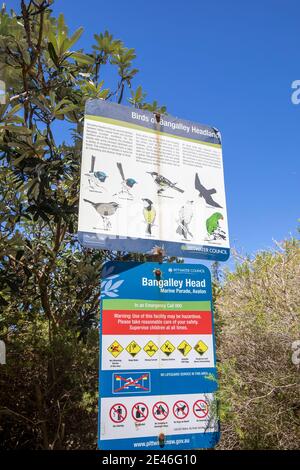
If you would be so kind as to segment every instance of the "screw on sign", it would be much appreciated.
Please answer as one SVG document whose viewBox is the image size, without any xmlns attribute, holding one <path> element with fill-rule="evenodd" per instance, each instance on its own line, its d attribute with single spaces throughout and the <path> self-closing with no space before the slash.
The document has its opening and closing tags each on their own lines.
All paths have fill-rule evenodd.
<svg viewBox="0 0 300 470">
<path fill-rule="evenodd" d="M 194 403 L 193 407 L 193 411 L 196 417 L 200 418 L 201 419 L 205 418 L 207 416 L 209 409 L 208 403 L 206 401 L 202 400 L 198 400 Z"/>
<path fill-rule="evenodd" d="M 125 406 L 123 404 L 117 403 L 111 407 L 109 414 L 111 420 L 115 423 L 121 423 L 126 419 L 127 415 L 127 410 Z"/>
<path fill-rule="evenodd" d="M 133 419 L 138 422 L 142 422 L 146 420 L 148 416 L 149 412 L 147 405 L 141 402 L 138 402 L 140 403 L 136 403 L 132 408 L 132 411 L 131 411 Z"/>
<path fill-rule="evenodd" d="M 161 421 L 162 421 L 168 417 L 169 412 L 169 408 L 167 404 L 165 402 L 161 401 L 156 403 L 155 404 L 152 409 L 152 413 L 155 419 Z"/>
<path fill-rule="evenodd" d="M 184 401 L 182 400 L 180 400 L 174 403 L 173 410 L 174 416 L 178 419 L 182 419 L 186 418 L 189 412 L 189 408 L 188 404 Z"/>
</svg>

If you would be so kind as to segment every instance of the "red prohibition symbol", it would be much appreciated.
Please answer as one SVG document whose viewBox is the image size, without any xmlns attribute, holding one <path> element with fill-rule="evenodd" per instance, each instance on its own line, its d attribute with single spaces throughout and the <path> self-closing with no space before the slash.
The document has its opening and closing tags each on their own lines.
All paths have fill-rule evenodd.
<svg viewBox="0 0 300 470">
<path fill-rule="evenodd" d="M 166 419 L 168 417 L 169 413 L 169 409 L 168 405 L 164 402 L 163 401 L 159 401 L 153 406 L 152 411 L 153 417 L 157 420 L 162 421 Z"/>
<path fill-rule="evenodd" d="M 208 403 L 206 401 L 202 400 L 198 400 L 194 403 L 193 407 L 193 411 L 196 417 L 200 418 L 201 419 L 205 418 L 207 416 L 209 409 Z"/>
<path fill-rule="evenodd" d="M 178 419 L 182 419 L 186 418 L 189 412 L 189 407 L 187 403 L 183 400 L 180 400 L 174 403 L 173 410 L 174 416 Z"/>
<path fill-rule="evenodd" d="M 132 408 L 131 413 L 134 420 L 138 422 L 142 422 L 146 420 L 148 416 L 149 412 L 147 405 L 141 402 L 137 402 Z"/>
<path fill-rule="evenodd" d="M 109 415 L 111 420 L 115 423 L 121 423 L 126 419 L 127 415 L 127 411 L 126 407 L 123 404 L 119 403 L 114 404 L 110 409 Z"/>
</svg>

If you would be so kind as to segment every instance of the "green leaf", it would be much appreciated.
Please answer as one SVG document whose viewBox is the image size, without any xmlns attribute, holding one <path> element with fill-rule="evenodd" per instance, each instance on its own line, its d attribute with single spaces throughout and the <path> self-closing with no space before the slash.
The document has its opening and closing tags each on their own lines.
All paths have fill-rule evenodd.
<svg viewBox="0 0 300 470">
<path fill-rule="evenodd" d="M 71 57 L 79 63 L 85 64 L 88 65 L 93 65 L 95 61 L 94 57 L 91 57 L 85 54 L 78 52 L 72 52 L 70 55 Z"/>
<path fill-rule="evenodd" d="M 71 47 L 78 41 L 82 34 L 84 30 L 83 27 L 81 27 L 69 38 L 69 42 L 68 46 L 69 48 Z"/>
<path fill-rule="evenodd" d="M 49 41 L 48 46 L 48 50 L 50 57 L 55 65 L 58 67 L 59 65 L 59 60 L 54 47 L 51 41 L 50 43 Z"/>
<path fill-rule="evenodd" d="M 1 126 L 1 129 L 3 129 L 3 128 L 11 132 L 14 132 L 20 134 L 27 135 L 31 135 L 32 131 L 32 130 L 27 128 L 23 126 L 10 125 Z"/>
</svg>

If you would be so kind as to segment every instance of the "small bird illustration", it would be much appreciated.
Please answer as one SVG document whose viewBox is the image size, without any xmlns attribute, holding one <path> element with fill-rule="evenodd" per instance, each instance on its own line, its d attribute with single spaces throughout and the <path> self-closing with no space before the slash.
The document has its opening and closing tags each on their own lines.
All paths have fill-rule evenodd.
<svg viewBox="0 0 300 470">
<path fill-rule="evenodd" d="M 111 227 L 111 223 L 109 219 L 109 217 L 110 217 L 115 214 L 117 210 L 120 206 L 118 203 L 114 202 L 110 202 L 106 203 L 104 202 L 96 203 L 86 199 L 82 199 L 86 202 L 92 205 L 97 212 L 101 217 L 103 221 L 103 226 L 104 230 L 109 230 Z"/>
<path fill-rule="evenodd" d="M 132 197 L 132 195 L 130 191 L 137 182 L 135 179 L 131 178 L 125 178 L 122 163 L 118 162 L 117 165 L 119 171 L 122 179 L 122 182 L 121 191 L 113 195 L 122 194 L 126 194 Z"/>
<path fill-rule="evenodd" d="M 209 237 L 213 237 L 213 239 L 222 238 L 222 239 L 226 239 L 226 235 L 224 231 L 220 229 L 219 222 L 219 220 L 223 220 L 223 215 L 219 212 L 214 212 L 206 221 L 206 225 L 207 233 Z"/>
<path fill-rule="evenodd" d="M 198 192 L 199 190 L 199 197 L 203 197 L 205 199 L 206 203 L 212 206 L 220 208 L 222 207 L 216 202 L 215 202 L 211 196 L 211 195 L 216 193 L 217 192 L 215 188 L 209 190 L 204 187 L 201 183 L 199 178 L 198 173 L 196 173 L 195 178 L 195 188 Z"/>
<path fill-rule="evenodd" d="M 157 191 L 157 194 L 160 194 L 168 188 L 173 189 L 181 193 L 185 192 L 184 191 L 176 186 L 178 184 L 172 182 L 168 179 L 162 175 L 161 175 L 156 172 L 146 172 L 149 174 L 153 177 L 154 182 L 156 183 L 159 188 Z"/>
<path fill-rule="evenodd" d="M 88 176 L 88 180 L 90 188 L 91 189 L 95 191 L 102 192 L 103 192 L 104 189 L 103 184 L 108 176 L 105 172 L 101 171 L 94 171 L 96 157 L 92 155 L 91 162 L 91 168 L 89 172 L 90 173 L 86 173 L 86 176 Z"/>
<path fill-rule="evenodd" d="M 193 201 L 188 201 L 180 208 L 177 222 L 178 226 L 176 232 L 177 233 L 182 236 L 187 240 L 188 236 L 193 237 L 192 233 L 189 230 L 189 225 L 193 217 Z"/>
<path fill-rule="evenodd" d="M 145 198 L 141 200 L 144 202 L 144 209 L 143 211 L 144 219 L 146 223 L 146 234 L 152 235 L 152 227 L 154 223 L 156 216 L 156 211 L 154 207 L 153 206 L 153 202 L 149 199 Z"/>
</svg>

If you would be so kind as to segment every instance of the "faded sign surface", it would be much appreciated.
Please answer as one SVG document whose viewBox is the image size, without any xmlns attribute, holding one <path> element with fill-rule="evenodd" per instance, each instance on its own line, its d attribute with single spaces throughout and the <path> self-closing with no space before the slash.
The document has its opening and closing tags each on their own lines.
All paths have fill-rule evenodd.
<svg viewBox="0 0 300 470">
<path fill-rule="evenodd" d="M 225 261 L 229 256 L 229 239 L 226 206 L 220 133 L 214 128 L 168 116 L 161 116 L 158 121 L 153 113 L 99 100 L 90 100 L 86 103 L 82 159 L 79 217 L 79 238 L 84 246 L 134 252 L 151 252 L 155 246 L 163 246 L 167 255 L 199 258 Z"/>
</svg>

